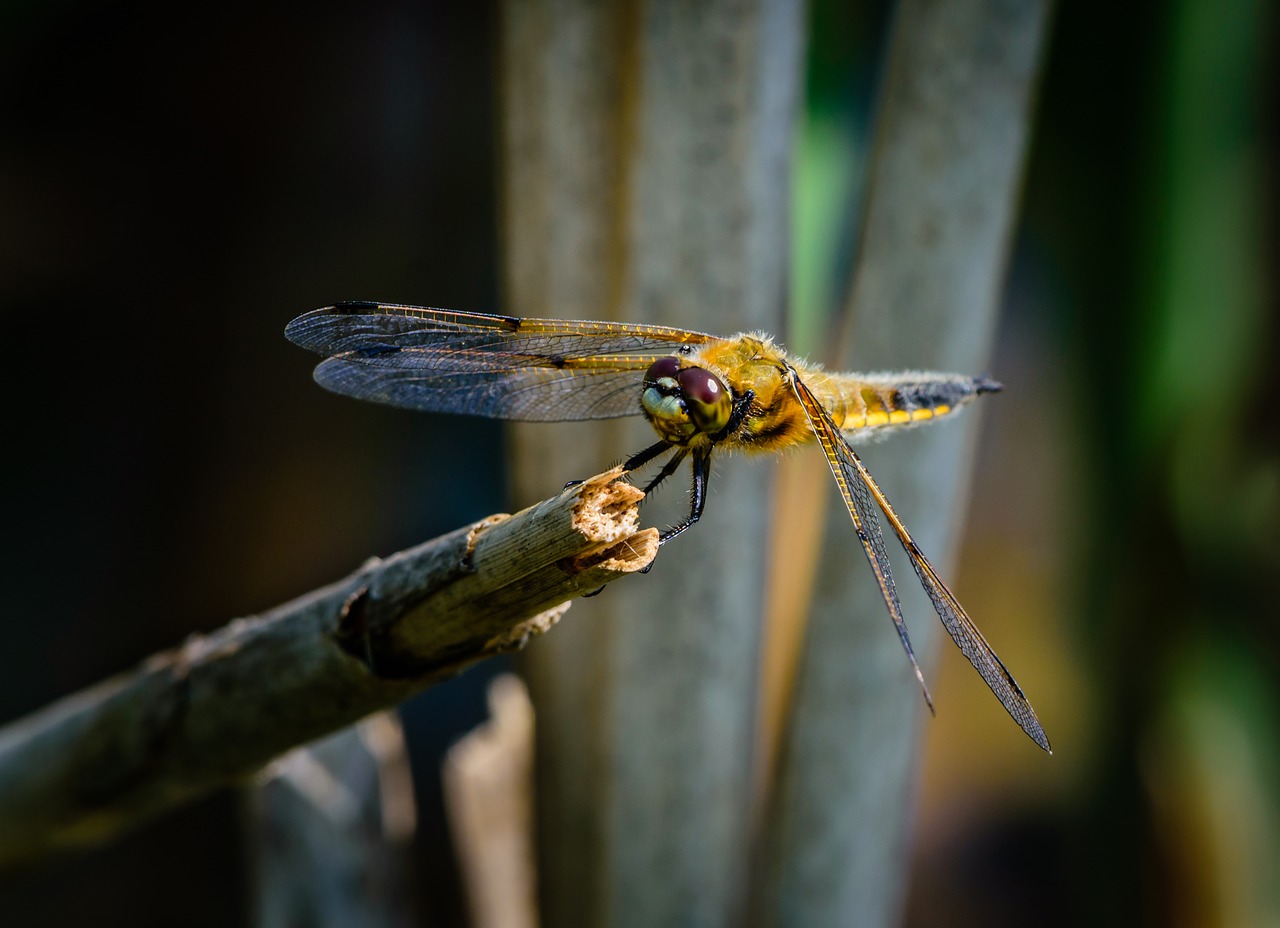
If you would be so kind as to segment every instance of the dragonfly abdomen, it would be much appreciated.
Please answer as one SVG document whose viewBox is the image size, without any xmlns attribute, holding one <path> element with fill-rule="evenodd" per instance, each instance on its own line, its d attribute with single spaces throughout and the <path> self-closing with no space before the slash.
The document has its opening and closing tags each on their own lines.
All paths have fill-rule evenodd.
<svg viewBox="0 0 1280 928">
<path fill-rule="evenodd" d="M 949 415 L 982 393 L 997 392 L 1003 388 L 999 383 L 985 376 L 976 377 L 928 372 L 903 372 L 867 375 L 828 375 L 827 390 L 819 391 L 819 385 L 814 385 L 815 393 L 831 413 L 836 425 L 843 431 L 879 430 L 916 424 Z"/>
</svg>

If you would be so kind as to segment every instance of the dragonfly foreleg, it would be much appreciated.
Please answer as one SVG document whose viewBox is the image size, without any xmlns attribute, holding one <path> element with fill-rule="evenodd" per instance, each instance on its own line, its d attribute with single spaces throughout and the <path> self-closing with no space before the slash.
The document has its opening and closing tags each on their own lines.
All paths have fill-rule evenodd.
<svg viewBox="0 0 1280 928">
<path fill-rule="evenodd" d="M 622 465 L 622 471 L 624 475 L 628 475 L 633 471 L 643 466 L 665 451 L 673 447 L 669 442 L 661 441 L 644 449 L 628 458 Z M 664 472 L 647 486 L 643 492 L 648 493 L 657 483 L 661 479 L 665 479 L 675 467 L 669 462 L 670 472 L 664 466 Z M 585 482 L 579 478 L 566 482 L 563 489 L 567 489 Z M 677 464 L 683 457 L 683 453 L 674 458 Z"/>
<path fill-rule="evenodd" d="M 643 488 L 643 492 L 647 495 L 651 492 L 663 481 L 674 473 L 688 454 L 688 448 L 678 448 L 656 476 Z"/>
<path fill-rule="evenodd" d="M 693 482 L 690 514 L 687 518 L 661 533 L 659 537 L 659 545 L 664 544 L 690 527 L 700 519 L 705 505 L 706 491 L 710 473 L 710 448 L 706 447 L 693 450 L 692 472 Z"/>
<path fill-rule="evenodd" d="M 660 441 L 631 456 L 623 465 L 623 472 L 628 473 L 643 466 L 671 447 L 670 442 Z"/>
</svg>

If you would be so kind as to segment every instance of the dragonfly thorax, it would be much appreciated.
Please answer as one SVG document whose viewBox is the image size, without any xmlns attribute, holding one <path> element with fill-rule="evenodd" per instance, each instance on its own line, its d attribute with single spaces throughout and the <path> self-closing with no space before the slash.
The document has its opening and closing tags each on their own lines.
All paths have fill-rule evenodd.
<svg viewBox="0 0 1280 928">
<path fill-rule="evenodd" d="M 646 372 L 641 402 L 645 416 L 665 441 L 682 446 L 698 434 L 715 436 L 726 429 L 733 411 L 732 397 L 729 391 L 717 376 L 706 369 L 695 367 L 681 368 L 676 355 L 658 359 Z"/>
</svg>

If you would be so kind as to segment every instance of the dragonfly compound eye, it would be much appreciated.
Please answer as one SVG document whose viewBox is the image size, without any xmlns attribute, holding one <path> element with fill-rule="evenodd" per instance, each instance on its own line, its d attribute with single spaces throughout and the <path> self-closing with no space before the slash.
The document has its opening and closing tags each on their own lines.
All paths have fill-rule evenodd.
<svg viewBox="0 0 1280 928">
<path fill-rule="evenodd" d="M 646 385 L 658 385 L 664 380 L 672 381 L 666 387 L 674 389 L 677 376 L 679 372 L 679 359 L 673 355 L 661 358 L 652 364 L 646 373 L 644 380 Z"/>
<path fill-rule="evenodd" d="M 651 365 L 645 375 L 641 404 L 648 419 L 665 441 L 681 445 L 699 433 L 714 435 L 724 429 L 732 412 L 732 404 L 728 391 L 715 375 L 701 368 L 681 368 L 677 356 L 661 358 Z"/>
<path fill-rule="evenodd" d="M 728 391 L 717 377 L 709 371 L 699 368 L 685 368 L 679 372 L 676 378 L 686 403 L 689 415 L 699 431 L 713 435 L 723 430 L 728 423 L 732 410 L 732 403 Z"/>
<path fill-rule="evenodd" d="M 654 428 L 665 441 L 676 444 L 683 444 L 696 434 L 698 426 L 690 419 L 678 379 L 680 371 L 678 357 L 668 356 L 658 360 L 650 366 L 645 375 L 641 403 L 644 413 Z"/>
</svg>

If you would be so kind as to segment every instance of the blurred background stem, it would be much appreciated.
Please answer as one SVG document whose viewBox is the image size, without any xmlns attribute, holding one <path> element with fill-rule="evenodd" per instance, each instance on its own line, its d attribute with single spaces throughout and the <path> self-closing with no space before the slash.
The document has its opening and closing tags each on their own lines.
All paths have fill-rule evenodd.
<svg viewBox="0 0 1280 928">
<path fill-rule="evenodd" d="M 608 6 L 574 0 L 510 1 L 502 6 L 503 212 L 506 306 L 513 313 L 662 323 L 727 335 L 746 330 L 781 331 L 788 274 L 789 162 L 800 89 L 803 8 L 796 0 L 724 0 Z M 526 668 L 537 713 L 538 817 L 541 903 L 545 925 L 731 925 L 744 915 L 750 849 L 752 780 L 764 560 L 770 534 L 770 462 L 716 459 L 707 511 L 698 528 L 670 545 L 643 581 L 587 602 L 576 628 L 528 656 Z M 652 431 L 642 422 L 520 426 L 513 432 L 513 482 L 518 500 L 541 492 L 548 479 L 572 477 L 653 443 Z M 687 471 L 680 472 L 645 511 L 646 524 L 672 523 L 687 513 Z"/>
</svg>

